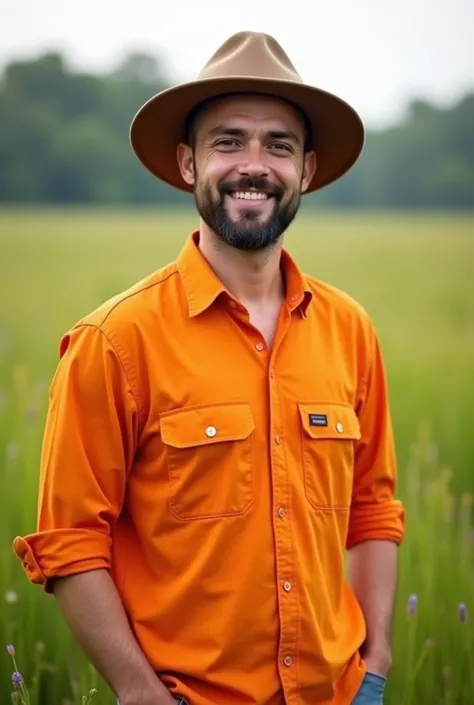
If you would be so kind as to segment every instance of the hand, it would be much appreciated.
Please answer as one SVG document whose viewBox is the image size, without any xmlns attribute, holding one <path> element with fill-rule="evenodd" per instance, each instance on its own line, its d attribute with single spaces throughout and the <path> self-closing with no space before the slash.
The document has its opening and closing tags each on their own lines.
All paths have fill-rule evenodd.
<svg viewBox="0 0 474 705">
<path fill-rule="evenodd" d="M 123 700 L 117 698 L 117 705 L 176 705 L 176 699 L 169 693 L 164 696 L 160 696 L 158 700 L 156 697 L 157 696 L 151 697 L 144 696 L 142 697 L 134 695 L 127 698 Z"/>
<path fill-rule="evenodd" d="M 392 665 L 392 657 L 390 648 L 386 645 L 382 645 L 375 647 L 375 646 L 368 650 L 362 655 L 368 672 L 374 673 L 387 679 L 387 677 Z"/>
<path fill-rule="evenodd" d="M 157 698 L 156 696 L 131 696 L 127 699 L 123 700 L 118 699 L 118 705 L 176 705 L 176 700 L 170 693 L 164 694 L 166 695 L 161 695 Z"/>
<path fill-rule="evenodd" d="M 117 705 L 176 705 L 177 700 L 169 693 L 164 696 L 160 695 L 158 700 L 155 695 L 154 697 L 142 696 L 142 697 L 135 695 L 129 697 L 123 700 L 117 698 Z"/>
<path fill-rule="evenodd" d="M 120 698 L 117 701 L 117 705 L 176 705 L 176 699 L 157 678 L 157 684 L 152 684 L 155 686 L 147 689 L 135 689 L 132 691 L 122 694 Z"/>
</svg>

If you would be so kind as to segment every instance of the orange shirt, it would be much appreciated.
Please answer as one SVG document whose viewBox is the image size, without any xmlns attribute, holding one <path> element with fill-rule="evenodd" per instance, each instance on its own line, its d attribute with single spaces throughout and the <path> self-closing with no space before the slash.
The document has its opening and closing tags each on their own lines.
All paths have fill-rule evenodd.
<svg viewBox="0 0 474 705">
<path fill-rule="evenodd" d="M 196 705 L 281 705 L 348 704 L 359 686 L 366 668 L 358 650 L 365 637 L 364 616 L 344 575 L 345 550 L 367 539 L 403 540 L 404 508 L 395 498 L 396 465 L 383 364 L 376 332 L 363 308 L 337 289 L 302 274 L 286 250 L 282 256 L 287 292 L 272 351 L 268 350 L 259 332 L 250 325 L 247 310 L 227 292 L 199 252 L 196 232 L 189 237 L 177 260 L 103 305 L 75 325 L 61 340 L 59 365 L 53 381 L 42 456 L 37 533 L 15 539 L 14 548 L 30 580 L 50 592 L 50 578 L 100 568 L 109 568 L 142 649 L 166 686 Z"/>
</svg>

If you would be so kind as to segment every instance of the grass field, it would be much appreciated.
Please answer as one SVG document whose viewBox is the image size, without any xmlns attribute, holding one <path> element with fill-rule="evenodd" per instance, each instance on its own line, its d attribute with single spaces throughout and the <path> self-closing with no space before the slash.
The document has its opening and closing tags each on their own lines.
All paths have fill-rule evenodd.
<svg viewBox="0 0 474 705">
<path fill-rule="evenodd" d="M 474 529 L 472 509 L 474 482 L 474 216 L 315 213 L 302 215 L 288 234 L 286 244 L 307 272 L 341 287 L 366 306 L 379 332 L 386 362 L 400 470 L 399 494 L 407 506 L 407 539 L 403 545 L 394 638 L 394 665 L 387 689 L 386 705 L 469 705 L 474 703 L 474 600 Z M 0 642 L 15 644 L 18 665 L 31 689 L 31 705 L 78 703 L 91 687 L 98 687 L 97 705 L 112 705 L 113 697 L 77 649 L 58 614 L 54 601 L 29 584 L 10 546 L 15 535 L 34 531 L 39 458 L 49 382 L 56 365 L 59 336 L 77 319 L 104 300 L 173 258 L 196 223 L 194 214 L 79 212 L 0 211 L 0 270 L 2 285 L 0 312 L 0 495 L 5 503 L 0 514 Z M 0 660 L 0 703 L 10 701 L 12 663 L 6 650 Z M 417 595 L 417 608 L 413 614 L 406 610 L 410 595 Z"/>
</svg>

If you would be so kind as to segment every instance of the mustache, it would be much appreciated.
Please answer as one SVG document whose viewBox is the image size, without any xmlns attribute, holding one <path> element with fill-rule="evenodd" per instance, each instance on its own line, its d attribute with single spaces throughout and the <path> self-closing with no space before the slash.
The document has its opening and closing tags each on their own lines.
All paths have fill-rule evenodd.
<svg viewBox="0 0 474 705">
<path fill-rule="evenodd" d="M 236 181 L 227 181 L 221 182 L 218 188 L 220 194 L 224 195 L 231 192 L 242 191 L 247 191 L 253 189 L 264 192 L 277 198 L 281 198 L 284 194 L 284 188 L 277 184 L 272 183 L 263 177 L 254 178 L 248 177 L 244 177 Z"/>
</svg>

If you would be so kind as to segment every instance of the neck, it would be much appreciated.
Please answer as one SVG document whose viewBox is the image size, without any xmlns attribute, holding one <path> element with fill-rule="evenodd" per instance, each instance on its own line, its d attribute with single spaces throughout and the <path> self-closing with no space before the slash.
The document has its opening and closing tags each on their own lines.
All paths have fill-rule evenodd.
<svg viewBox="0 0 474 705">
<path fill-rule="evenodd" d="M 282 245 L 280 241 L 264 251 L 242 251 L 231 247 L 221 240 L 202 220 L 199 232 L 199 248 L 218 278 L 235 298 L 242 302 L 260 304 L 271 301 L 284 299 L 284 280 L 280 265 L 280 261 Z"/>
</svg>

